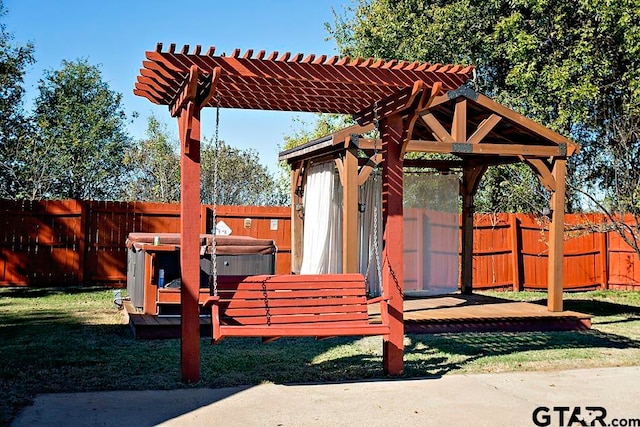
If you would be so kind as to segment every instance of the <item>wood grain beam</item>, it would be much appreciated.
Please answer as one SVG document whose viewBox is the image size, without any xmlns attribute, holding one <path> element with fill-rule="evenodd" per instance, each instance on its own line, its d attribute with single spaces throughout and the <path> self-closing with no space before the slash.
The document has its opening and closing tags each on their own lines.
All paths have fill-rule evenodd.
<svg viewBox="0 0 640 427">
<path fill-rule="evenodd" d="M 404 352 L 404 310 L 403 306 L 404 292 L 404 261 L 403 248 L 404 244 L 403 207 L 403 177 L 402 160 L 400 156 L 404 138 L 404 121 L 399 113 L 385 118 L 381 122 L 381 132 L 383 141 L 382 152 L 382 185 L 383 225 L 382 278 L 383 295 L 389 299 L 389 317 L 390 335 L 383 337 L 383 364 L 385 372 L 390 375 L 401 375 L 404 368 L 403 356 Z"/>
<path fill-rule="evenodd" d="M 182 378 L 184 382 L 191 383 L 199 381 L 200 377 L 200 322 L 199 317 L 200 259 L 200 215 L 201 211 L 200 186 L 200 109 L 194 108 L 193 101 L 189 101 L 187 107 L 179 110 L 178 123 L 181 142 L 180 171 L 181 176 L 180 193 L 180 237 L 181 241 L 180 260 L 182 285 L 180 290 L 181 298 L 181 362 Z"/>
<path fill-rule="evenodd" d="M 200 109 L 207 105 L 215 96 L 222 69 L 219 67 L 214 68 L 211 73 L 206 74 L 202 73 L 196 65 L 192 65 L 188 74 L 182 83 L 180 88 L 176 95 L 176 97 L 169 106 L 170 113 L 174 118 L 178 115 L 180 111 L 188 102 L 193 101 L 198 109 Z"/>
<path fill-rule="evenodd" d="M 355 121 L 362 126 L 372 123 L 376 120 L 380 120 L 385 117 L 402 112 L 411 106 L 422 91 L 424 87 L 424 83 L 421 79 L 414 82 L 412 87 L 400 90 L 384 99 L 378 100 L 372 105 L 364 109 L 353 115 Z"/>
<path fill-rule="evenodd" d="M 345 152 L 342 164 L 343 208 L 342 235 L 342 273 L 358 273 L 359 268 L 358 245 L 358 187 L 358 164 L 357 151 L 349 149 Z"/>
<path fill-rule="evenodd" d="M 184 106 L 190 101 L 194 102 L 198 87 L 198 83 L 199 71 L 197 66 L 194 65 L 190 68 L 189 73 L 183 81 L 174 101 L 169 107 L 170 113 L 172 117 L 176 117 Z"/>
<path fill-rule="evenodd" d="M 556 181 L 552 173 L 552 166 L 546 160 L 540 159 L 530 159 L 522 158 L 523 161 L 532 168 L 532 169 L 538 176 L 540 181 L 545 188 L 550 191 L 555 191 L 556 187 Z"/>
<path fill-rule="evenodd" d="M 373 156 L 368 160 L 366 164 L 362 166 L 358 174 L 358 186 L 364 185 L 376 166 L 382 162 L 382 154 L 378 154 Z"/>
<path fill-rule="evenodd" d="M 483 120 L 474 133 L 470 137 L 467 142 L 472 143 L 480 143 L 493 128 L 500 122 L 502 118 L 495 114 L 491 114 L 487 119 Z"/>
<path fill-rule="evenodd" d="M 344 169 L 344 163 L 342 158 L 337 158 L 333 160 L 335 161 L 334 162 L 338 172 L 340 183 L 343 187 L 346 183 Z"/>
<path fill-rule="evenodd" d="M 465 155 L 475 154 L 482 155 L 514 156 L 535 157 L 564 157 L 564 148 L 557 146 L 529 145 L 519 144 L 471 143 L 462 143 L 450 141 L 437 141 L 411 140 L 407 147 L 407 152 L 447 153 Z"/>
<path fill-rule="evenodd" d="M 332 137 L 334 145 L 344 143 L 347 149 L 352 135 L 362 135 L 368 133 L 374 129 L 374 125 L 375 124 L 371 123 L 364 126 L 356 125 L 351 126 L 337 131 L 332 134 Z"/>
<path fill-rule="evenodd" d="M 207 78 L 208 89 L 203 95 L 202 99 L 198 99 L 198 104 L 201 108 L 207 105 L 216 95 L 217 88 L 221 73 L 221 67 L 216 67 L 213 71 Z"/>
<path fill-rule="evenodd" d="M 547 305 L 549 311 L 556 312 L 563 311 L 564 258 L 564 233 L 565 199 L 566 159 L 557 159 L 554 161 L 552 173 L 556 183 L 556 187 L 551 199 L 551 222 L 549 225 L 549 246 L 548 269 L 548 298 Z"/>
<path fill-rule="evenodd" d="M 420 116 L 423 121 L 429 128 L 432 132 L 435 138 L 441 142 L 448 143 L 454 143 L 455 141 L 452 136 L 435 117 L 432 113 L 427 113 Z M 407 151 L 411 151 L 409 147 L 407 147 Z"/>
<path fill-rule="evenodd" d="M 467 99 L 463 97 L 457 99 L 455 104 L 453 117 L 452 126 L 451 136 L 454 141 L 467 141 Z"/>
<path fill-rule="evenodd" d="M 465 167 L 463 171 L 462 180 L 460 188 L 460 192 L 462 197 L 462 226 L 461 245 L 462 249 L 461 260 L 461 292 L 468 295 L 472 293 L 473 273 L 473 229 L 474 207 L 474 196 L 484 172 L 487 170 L 487 166 L 478 166 L 476 167 Z"/>
<path fill-rule="evenodd" d="M 578 147 L 575 143 L 544 126 L 496 102 L 484 95 L 478 94 L 475 102 L 480 105 L 485 107 L 500 116 L 520 125 L 557 144 L 565 146 L 565 153 L 563 157 L 570 156 L 574 154 Z"/>
<path fill-rule="evenodd" d="M 302 188 L 303 182 L 302 170 L 303 168 L 303 162 L 299 161 L 291 165 L 291 227 L 291 272 L 295 274 L 299 274 L 303 255 L 303 211 L 302 213 L 303 206 L 302 193 L 297 189 Z"/>
</svg>

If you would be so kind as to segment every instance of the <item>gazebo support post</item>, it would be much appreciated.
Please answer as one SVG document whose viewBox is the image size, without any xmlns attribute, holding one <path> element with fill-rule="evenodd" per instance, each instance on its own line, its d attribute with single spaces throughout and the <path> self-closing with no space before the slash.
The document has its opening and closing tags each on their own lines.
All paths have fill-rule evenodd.
<svg viewBox="0 0 640 427">
<path fill-rule="evenodd" d="M 548 310 L 552 312 L 559 312 L 563 310 L 564 253 L 564 231 L 565 197 L 566 159 L 562 158 L 556 158 L 553 163 L 552 173 L 555 183 L 555 190 L 552 195 L 550 203 L 551 213 L 551 222 L 549 226 L 549 247 L 548 270 Z"/>
<path fill-rule="evenodd" d="M 466 166 L 463 169 L 462 180 L 460 190 L 462 198 L 462 227 L 461 246 L 462 250 L 461 263 L 461 293 L 465 295 L 472 295 L 473 271 L 473 228 L 474 206 L 474 196 L 476 192 L 481 178 L 486 170 L 487 166 L 476 166 L 472 167 Z"/>
<path fill-rule="evenodd" d="M 342 273 L 357 273 L 359 270 L 358 245 L 358 172 L 358 161 L 355 149 L 346 149 L 343 159 L 343 210 L 342 233 Z"/>
<path fill-rule="evenodd" d="M 474 206 L 473 195 L 462 190 L 462 209 L 461 218 L 462 222 L 461 243 L 461 293 L 464 295 L 472 295 L 473 269 L 473 224 Z M 464 177 L 466 174 L 462 176 L 464 185 Z"/>
<path fill-rule="evenodd" d="M 384 338 L 383 347 L 383 365 L 385 373 L 389 375 L 401 375 L 404 368 L 403 354 L 404 350 L 403 293 L 404 284 L 403 263 L 403 250 L 404 246 L 403 229 L 403 166 L 402 151 L 404 130 L 404 120 L 400 114 L 393 114 L 382 119 L 380 123 L 382 139 L 382 187 L 383 226 L 382 279 L 383 294 L 389 299 L 389 313 L 390 335 Z"/>
<path fill-rule="evenodd" d="M 180 237 L 181 293 L 181 366 L 182 380 L 187 383 L 193 383 L 200 380 L 200 327 L 198 302 L 200 283 L 200 266 L 199 262 L 200 242 L 199 238 L 200 230 L 200 117 L 200 108 L 195 107 L 195 102 L 191 101 L 179 112 L 178 121 L 181 149 L 180 220 Z"/>
<path fill-rule="evenodd" d="M 303 236 L 303 204 L 302 193 L 298 190 L 302 188 L 302 162 L 298 162 L 294 165 L 290 165 L 292 169 L 291 174 L 291 272 L 299 275 L 302 262 Z"/>
</svg>

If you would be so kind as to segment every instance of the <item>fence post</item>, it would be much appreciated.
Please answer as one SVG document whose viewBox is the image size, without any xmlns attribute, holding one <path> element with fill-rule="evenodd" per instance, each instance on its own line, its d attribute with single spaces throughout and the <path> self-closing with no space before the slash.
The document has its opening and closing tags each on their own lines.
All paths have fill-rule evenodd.
<svg viewBox="0 0 640 427">
<path fill-rule="evenodd" d="M 515 292 L 521 291 L 520 269 L 520 253 L 518 245 L 518 240 L 520 231 L 518 225 L 519 221 L 515 213 L 509 213 L 510 234 L 512 262 L 513 290 Z"/>
<path fill-rule="evenodd" d="M 83 284 L 85 280 L 87 271 L 87 260 L 88 256 L 87 252 L 89 246 L 88 242 L 89 234 L 88 230 L 90 217 L 90 210 L 88 207 L 88 202 L 81 200 L 75 200 L 80 209 L 80 225 L 77 238 L 78 244 L 78 255 L 79 263 L 77 271 L 78 284 Z"/>
<path fill-rule="evenodd" d="M 608 231 L 605 230 L 604 232 L 600 233 L 600 254 L 601 258 L 602 268 L 601 275 L 602 273 L 601 283 L 602 289 L 609 289 L 609 282 L 608 278 L 609 272 L 609 254 L 607 241 L 608 239 Z"/>
</svg>

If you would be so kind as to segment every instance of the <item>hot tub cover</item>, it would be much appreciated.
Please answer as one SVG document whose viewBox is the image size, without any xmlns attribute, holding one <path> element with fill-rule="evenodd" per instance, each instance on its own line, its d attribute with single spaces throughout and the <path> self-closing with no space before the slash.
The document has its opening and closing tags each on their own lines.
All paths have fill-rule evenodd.
<svg viewBox="0 0 640 427">
<path fill-rule="evenodd" d="M 215 236 L 216 244 L 216 255 L 223 255 L 260 254 L 271 254 L 277 251 L 274 240 L 260 239 L 248 236 Z M 144 249 L 153 245 L 155 237 L 159 237 L 161 245 L 174 245 L 178 251 L 180 244 L 180 233 L 137 233 L 129 233 L 126 243 L 127 248 L 138 250 Z M 201 234 L 200 239 L 201 253 L 211 253 L 211 248 L 214 236 L 211 234 Z"/>
</svg>

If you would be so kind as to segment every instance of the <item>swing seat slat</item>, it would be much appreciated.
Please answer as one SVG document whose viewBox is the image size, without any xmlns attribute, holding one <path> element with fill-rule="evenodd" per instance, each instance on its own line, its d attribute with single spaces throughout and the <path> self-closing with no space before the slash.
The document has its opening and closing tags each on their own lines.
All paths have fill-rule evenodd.
<svg viewBox="0 0 640 427">
<path fill-rule="evenodd" d="M 379 297 L 371 301 L 380 303 L 381 323 L 371 323 L 369 319 L 365 280 L 361 274 L 326 274 L 322 275 L 272 275 L 250 276 L 220 276 L 218 283 L 218 295 L 209 297 L 205 305 L 211 305 L 212 315 L 212 338 L 215 343 L 224 337 L 262 337 L 266 342 L 281 336 L 299 337 L 389 335 L 387 304 L 386 298 Z"/>
</svg>

